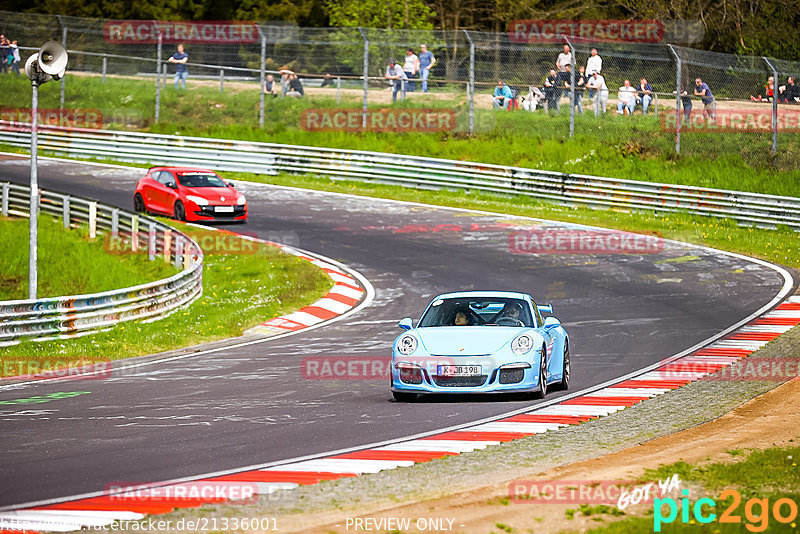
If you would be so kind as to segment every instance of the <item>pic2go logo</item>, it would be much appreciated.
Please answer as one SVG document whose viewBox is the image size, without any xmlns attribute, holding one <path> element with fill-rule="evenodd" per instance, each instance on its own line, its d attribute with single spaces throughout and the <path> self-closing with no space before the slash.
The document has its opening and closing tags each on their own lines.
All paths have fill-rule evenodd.
<svg viewBox="0 0 800 534">
<path fill-rule="evenodd" d="M 692 506 L 688 500 L 689 490 L 682 490 L 683 497 L 680 501 L 681 522 L 685 524 L 693 520 L 705 525 L 712 522 L 742 524 L 742 517 L 735 513 L 741 503 L 742 499 L 738 490 L 731 489 L 723 491 L 720 495 L 720 500 L 725 501 L 732 497 L 732 502 L 717 519 L 717 514 L 708 509 L 716 509 L 718 503 L 710 498 L 700 498 Z M 745 524 L 746 529 L 751 532 L 763 532 L 768 528 L 770 512 L 779 523 L 787 524 L 793 522 L 797 518 L 798 512 L 797 504 L 789 498 L 779 498 L 770 509 L 768 498 L 751 498 L 744 504 Z M 654 532 L 661 532 L 663 524 L 671 524 L 677 519 L 679 506 L 675 499 L 670 498 L 656 499 L 654 501 Z M 665 504 L 668 511 L 666 517 L 664 513 Z"/>
</svg>

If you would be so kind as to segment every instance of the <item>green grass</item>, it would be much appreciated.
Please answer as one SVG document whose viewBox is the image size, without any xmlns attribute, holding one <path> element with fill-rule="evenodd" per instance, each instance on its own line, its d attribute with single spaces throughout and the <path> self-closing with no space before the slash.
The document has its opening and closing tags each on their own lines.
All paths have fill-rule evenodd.
<svg viewBox="0 0 800 534">
<path fill-rule="evenodd" d="M 729 462 L 717 462 L 706 465 L 695 465 L 679 462 L 649 470 L 643 475 L 642 480 L 661 480 L 677 473 L 681 480 L 682 488 L 689 488 L 689 502 L 691 507 L 701 497 L 710 498 L 716 502 L 716 507 L 703 506 L 703 514 L 715 513 L 718 520 L 722 513 L 731 507 L 731 515 L 741 517 L 741 524 L 714 521 L 705 525 L 699 524 L 690 512 L 690 523 L 683 524 L 680 512 L 672 523 L 663 525 L 661 532 L 731 533 L 748 532 L 796 532 L 800 521 L 799 516 L 787 525 L 776 520 L 773 511 L 773 506 L 778 499 L 788 499 L 796 504 L 800 502 L 800 470 L 797 463 L 800 458 L 800 447 L 793 446 L 752 451 L 745 457 L 736 454 Z M 622 534 L 646 532 L 653 532 L 654 522 L 652 509 L 647 512 L 647 517 L 631 517 L 588 531 L 592 534 Z M 761 509 L 754 504 L 751 509 L 751 516 L 747 517 L 747 504 L 750 499 L 767 500 L 769 512 L 761 517 Z M 721 500 L 721 493 L 727 489 L 738 490 L 742 500 L 736 505 L 732 496 Z M 785 516 L 789 514 L 789 506 L 783 505 L 782 512 Z M 663 514 L 667 515 L 669 506 L 663 505 Z M 678 501 L 681 495 L 671 495 Z"/>
<path fill-rule="evenodd" d="M 38 294 L 40 298 L 101 292 L 145 283 L 169 277 L 179 271 L 165 262 L 149 261 L 145 255 L 115 255 L 107 253 L 102 238 L 92 240 L 88 236 L 88 229 L 84 227 L 68 230 L 64 229 L 62 223 L 47 216 L 39 218 L 38 233 Z M 0 242 L 4 251 L 0 256 L 0 300 L 28 299 L 29 220 L 0 217 Z"/>
<path fill-rule="evenodd" d="M 161 95 L 161 119 L 154 125 L 155 80 L 108 78 L 104 85 L 99 77 L 77 76 L 68 77 L 65 108 L 96 108 L 102 111 L 105 127 L 175 134 L 365 150 L 455 159 L 629 179 L 682 184 L 792 196 L 800 196 L 800 133 L 780 133 L 777 168 L 771 168 L 771 133 L 688 133 L 683 136 L 681 156 L 674 154 L 674 133 L 662 130 L 660 121 L 652 116 L 619 117 L 612 111 L 598 121 L 590 112 L 576 117 L 575 138 L 569 139 L 567 107 L 557 116 L 476 109 L 476 136 L 469 137 L 466 131 L 467 107 L 461 95 L 443 99 L 425 99 L 417 95 L 397 107 L 442 107 L 456 111 L 459 124 L 454 132 L 424 133 L 307 132 L 300 128 L 300 117 L 305 108 L 336 108 L 335 91 L 304 100 L 267 98 L 264 129 L 258 128 L 258 93 L 256 84 L 229 84 L 221 95 L 216 88 L 190 84 L 188 91 L 175 91 L 169 83 Z M 0 90 L 10 101 L 30 103 L 30 86 L 26 80 L 10 76 L 0 78 Z M 59 84 L 53 83 L 43 86 L 40 92 L 41 108 L 59 108 Z M 361 108 L 360 100 L 350 96 L 340 107 Z M 386 108 L 387 104 L 375 104 L 373 108 Z"/>
<path fill-rule="evenodd" d="M 149 354 L 239 335 L 246 329 L 275 316 L 290 312 L 316 300 L 325 294 L 333 284 L 324 272 L 305 260 L 283 253 L 276 247 L 261 244 L 253 254 L 206 254 L 204 259 L 203 296 L 187 307 L 180 309 L 167 317 L 150 323 L 132 322 L 120 324 L 108 331 L 75 339 L 44 342 L 26 342 L 10 347 L 0 348 L 0 359 L 25 358 L 46 362 L 55 359 L 60 360 L 102 361 Z M 203 230 L 181 225 L 178 229 L 190 235 L 196 235 Z"/>
</svg>

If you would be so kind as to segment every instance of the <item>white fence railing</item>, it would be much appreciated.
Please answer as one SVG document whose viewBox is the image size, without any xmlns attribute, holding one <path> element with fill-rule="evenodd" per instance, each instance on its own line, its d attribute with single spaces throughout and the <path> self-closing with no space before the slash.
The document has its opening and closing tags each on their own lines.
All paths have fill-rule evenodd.
<svg viewBox="0 0 800 534">
<path fill-rule="evenodd" d="M 322 175 L 335 178 L 395 184 L 417 188 L 468 190 L 528 196 L 568 205 L 664 212 L 681 212 L 721 218 L 731 218 L 743 224 L 771 227 L 782 224 L 800 231 L 800 198 L 600 177 L 434 158 L 340 149 L 334 149 L 217 139 L 99 130 L 71 129 L 44 127 L 39 132 L 39 149 L 70 156 L 104 158 L 138 163 L 201 166 L 217 170 L 266 174 L 289 173 Z M 4 143 L 26 148 L 30 143 L 29 126 L 0 120 Z"/>
<path fill-rule="evenodd" d="M 203 253 L 197 243 L 188 236 L 152 219 L 86 199 L 47 191 L 41 191 L 40 211 L 62 218 L 66 229 L 74 223 L 87 223 L 90 237 L 95 237 L 99 230 L 103 231 L 111 246 L 123 253 L 146 253 L 152 261 L 161 258 L 166 262 L 171 262 L 183 270 L 172 277 L 136 286 L 99 293 L 28 300 L 0 301 L 0 346 L 14 344 L 23 339 L 45 340 L 79 336 L 105 329 L 124 321 L 157 319 L 191 302 L 202 294 Z M 4 215 L 28 216 L 29 211 L 29 187 L 0 181 L 0 212 Z"/>
</svg>

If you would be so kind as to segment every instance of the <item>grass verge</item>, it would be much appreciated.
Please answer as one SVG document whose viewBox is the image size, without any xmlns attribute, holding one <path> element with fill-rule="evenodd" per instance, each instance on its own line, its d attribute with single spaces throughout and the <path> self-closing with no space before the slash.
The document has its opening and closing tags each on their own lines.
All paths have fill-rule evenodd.
<svg viewBox="0 0 800 534">
<path fill-rule="evenodd" d="M 155 353 L 187 346 L 241 335 L 244 330 L 272 317 L 286 313 L 313 302 L 325 294 L 333 286 L 330 277 L 307 261 L 281 252 L 277 247 L 261 244 L 254 250 L 247 241 L 242 247 L 230 246 L 231 250 L 248 250 L 247 254 L 225 253 L 207 253 L 204 260 L 203 295 L 188 307 L 176 311 L 166 318 L 149 323 L 131 322 L 120 324 L 107 331 L 79 338 L 46 342 L 27 341 L 15 346 L 0 348 L 0 359 L 22 358 L 40 363 L 41 368 L 52 367 L 51 360 L 66 361 L 99 362 Z M 178 229 L 192 236 L 208 235 L 208 231 L 180 225 Z"/>
<path fill-rule="evenodd" d="M 101 292 L 145 283 L 169 277 L 178 272 L 176 268 L 163 262 L 151 262 L 143 255 L 111 255 L 105 249 L 102 238 L 94 239 L 89 238 L 87 227 L 81 227 L 65 230 L 61 222 L 48 216 L 39 218 L 38 233 L 38 294 L 40 298 Z M 29 220 L 4 217 L 0 216 L 0 239 L 3 249 L 0 259 L 0 300 L 28 299 Z"/>
</svg>

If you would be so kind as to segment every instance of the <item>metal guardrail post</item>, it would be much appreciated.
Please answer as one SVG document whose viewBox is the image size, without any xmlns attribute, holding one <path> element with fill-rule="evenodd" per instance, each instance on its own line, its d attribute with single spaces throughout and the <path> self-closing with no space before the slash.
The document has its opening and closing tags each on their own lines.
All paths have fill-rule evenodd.
<svg viewBox="0 0 800 534">
<path fill-rule="evenodd" d="M 265 66 L 266 54 L 266 37 L 263 32 L 260 25 L 257 28 L 261 37 L 260 62 L 260 88 L 259 111 L 259 128 L 264 128 L 265 112 L 265 96 L 264 91 L 266 80 Z"/>
<path fill-rule="evenodd" d="M 0 199 L 0 213 L 3 216 L 8 216 L 10 184 L 6 183 L 2 183 L 2 196 Z"/>
<path fill-rule="evenodd" d="M 777 164 L 778 122 L 777 123 L 778 116 L 778 95 L 777 91 L 773 91 L 772 110 L 772 131 L 773 135 L 772 144 L 772 155 L 773 157 L 772 164 L 774 168 Z M 771 70 L 773 74 L 774 83 L 773 87 L 777 90 L 778 84 L 778 75 L 777 70 L 769 59 L 762 56 L 762 58 Z"/>
<path fill-rule="evenodd" d="M 223 94 L 224 84 L 224 69 L 220 69 L 219 73 L 219 77 L 220 85 L 219 90 L 220 94 Z"/>
<path fill-rule="evenodd" d="M 111 212 L 111 235 L 116 238 L 119 233 L 119 209 L 115 208 Z"/>
<path fill-rule="evenodd" d="M 681 96 L 682 83 L 681 80 L 682 64 L 681 59 L 671 44 L 667 44 L 676 61 L 676 139 L 675 148 L 676 154 L 680 154 L 681 136 L 681 105 L 682 101 Z"/>
<path fill-rule="evenodd" d="M 339 105 L 341 101 L 341 78 L 337 76 L 337 105 Z"/>
<path fill-rule="evenodd" d="M 97 202 L 89 202 L 89 221 L 88 219 L 89 226 L 89 235 L 92 240 L 96 237 L 97 223 Z"/>
<path fill-rule="evenodd" d="M 657 118 L 658 116 L 658 93 L 654 91 L 653 99 L 654 113 L 654 117 Z"/>
<path fill-rule="evenodd" d="M 175 248 L 175 252 L 174 263 L 176 267 L 180 267 L 183 260 L 184 240 L 182 236 L 178 236 L 176 239 Z"/>
<path fill-rule="evenodd" d="M 107 63 L 107 58 L 104 56 L 102 59 L 102 83 L 106 83 Z"/>
<path fill-rule="evenodd" d="M 160 116 L 160 96 L 161 90 L 160 79 L 162 51 L 163 34 L 161 33 L 159 28 L 157 48 L 157 58 L 156 79 L 157 83 L 156 87 L 155 110 L 154 122 L 158 124 Z"/>
<path fill-rule="evenodd" d="M 171 241 L 172 231 L 169 229 L 165 229 L 163 235 L 163 258 L 165 263 L 170 263 L 171 255 L 170 250 L 171 252 Z"/>
<path fill-rule="evenodd" d="M 155 259 L 156 251 L 156 229 L 154 223 L 150 223 L 148 233 L 148 258 L 151 262 Z"/>
<path fill-rule="evenodd" d="M 469 135 L 474 135 L 474 99 L 475 81 L 474 77 L 475 57 L 475 48 L 474 43 L 468 31 L 467 30 L 463 30 L 466 37 L 469 43 L 470 58 L 469 71 L 469 83 L 468 87 L 469 99 Z"/>
<path fill-rule="evenodd" d="M 138 251 L 139 239 L 139 217 L 135 215 L 131 217 L 131 251 L 134 252 Z"/>
<path fill-rule="evenodd" d="M 68 196 L 63 197 L 62 212 L 63 225 L 65 229 L 69 228 L 71 220 L 71 213 L 70 209 L 71 205 L 71 198 Z"/>
<path fill-rule="evenodd" d="M 369 41 L 363 29 L 359 27 L 358 29 L 361 34 L 364 41 L 363 79 L 363 104 L 362 127 L 365 131 L 367 126 L 368 108 L 368 87 L 369 79 L 368 81 L 369 69 Z"/>
</svg>

